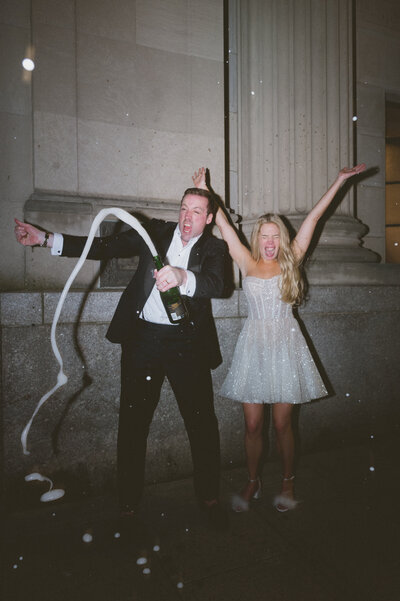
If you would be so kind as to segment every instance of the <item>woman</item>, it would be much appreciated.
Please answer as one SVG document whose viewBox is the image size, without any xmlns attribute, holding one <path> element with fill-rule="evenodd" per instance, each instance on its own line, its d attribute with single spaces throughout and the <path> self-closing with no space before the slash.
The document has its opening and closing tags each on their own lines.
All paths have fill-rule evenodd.
<svg viewBox="0 0 400 601">
<path fill-rule="evenodd" d="M 251 237 L 251 251 L 243 244 L 221 208 L 217 211 L 216 224 L 228 245 L 231 256 L 241 271 L 244 291 L 249 305 L 249 314 L 238 340 L 230 370 L 222 386 L 221 395 L 243 403 L 245 422 L 245 447 L 249 479 L 240 494 L 233 497 L 232 506 L 235 511 L 248 511 L 250 500 L 261 497 L 260 462 L 263 444 L 262 435 L 265 404 L 272 404 L 272 416 L 278 450 L 282 463 L 282 483 L 280 495 L 275 498 L 274 505 L 278 511 L 284 512 L 297 506 L 294 496 L 294 438 L 292 424 L 293 405 L 325 396 L 327 392 L 297 322 L 293 316 L 292 307 L 301 301 L 303 290 L 300 267 L 313 236 L 317 222 L 325 212 L 343 183 L 349 178 L 365 170 L 365 163 L 351 168 L 344 168 L 339 173 L 337 179 L 306 217 L 292 243 L 287 228 L 278 215 L 268 214 L 259 218 L 254 227 Z M 207 189 L 203 167 L 193 177 L 194 185 Z"/>
</svg>

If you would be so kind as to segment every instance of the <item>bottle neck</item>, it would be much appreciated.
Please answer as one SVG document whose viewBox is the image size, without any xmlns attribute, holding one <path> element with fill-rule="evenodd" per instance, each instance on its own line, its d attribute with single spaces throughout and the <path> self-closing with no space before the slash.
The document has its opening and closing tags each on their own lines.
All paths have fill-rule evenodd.
<svg viewBox="0 0 400 601">
<path fill-rule="evenodd" d="M 157 270 L 161 269 L 163 267 L 163 263 L 159 255 L 157 255 L 153 257 L 153 261 Z"/>
</svg>

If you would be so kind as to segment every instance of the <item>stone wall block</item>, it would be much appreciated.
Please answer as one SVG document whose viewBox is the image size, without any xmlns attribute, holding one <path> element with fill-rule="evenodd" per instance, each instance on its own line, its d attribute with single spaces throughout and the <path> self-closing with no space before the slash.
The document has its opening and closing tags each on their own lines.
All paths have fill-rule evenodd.
<svg viewBox="0 0 400 601">
<path fill-rule="evenodd" d="M 176 199 L 177 207 L 186 188 L 192 186 L 191 175 L 202 165 L 208 166 L 213 175 L 213 185 L 217 191 L 224 189 L 223 180 L 224 168 L 223 155 L 224 142 L 222 137 L 194 134 L 188 135 L 151 130 L 139 130 L 139 144 L 141 159 L 137 171 L 138 196 L 144 198 L 152 197 Z M 160 165 L 159 177 L 154 178 L 154 164 Z M 186 159 L 189 155 L 193 170 L 188 173 Z"/>
<path fill-rule="evenodd" d="M 179 0 L 167 6 L 162 0 L 137 0 L 136 5 L 136 38 L 137 44 L 175 53 L 192 55 L 215 60 L 222 60 L 222 47 L 220 34 L 222 30 L 223 16 L 223 7 L 221 3 L 210 0 L 206 0 L 201 3 L 191 0 Z"/>
<path fill-rule="evenodd" d="M 47 112 L 66 115 L 76 117 L 76 50 L 75 37 L 69 29 L 46 24 L 38 23 L 34 29 L 33 42 L 35 49 L 35 57 L 36 65 L 34 73 L 33 102 L 36 111 Z"/>
<path fill-rule="evenodd" d="M 88 34 L 112 39 L 135 42 L 135 2 L 126 2 L 126 0 L 115 0 L 111 3 L 107 0 L 86 0 L 83 2 L 78 2 L 76 6 L 77 10 L 77 28 L 79 32 L 84 32 Z"/>
<path fill-rule="evenodd" d="M 32 168 L 31 164 L 32 154 L 32 127 L 30 115 L 18 114 L 12 114 L 5 112 L 0 112 L 0 129 L 4 143 L 0 150 L 0 160 L 1 164 L 0 183 L 4 195 L 11 200 L 11 207 L 17 205 L 19 210 L 32 190 Z M 10 223 L 5 223 L 2 218 L 0 228 L 10 228 Z M 4 201 L 1 207 L 2 214 L 6 208 Z M 22 171 L 27 176 L 23 178 L 20 176 Z M 15 216 L 23 217 L 20 214 Z"/>
<path fill-rule="evenodd" d="M 30 39 L 29 30 L 21 27 L 15 27 L 0 22 L 0 51 L 2 56 L 8 58 L 0 62 L 0 79 L 2 83 L 0 90 L 0 112 L 23 115 L 29 114 L 31 101 L 30 92 L 30 85 L 31 77 L 25 73 L 21 63 L 27 49 L 30 44 Z"/>
<path fill-rule="evenodd" d="M 118 406 L 115 402 L 119 395 L 119 349 L 117 345 L 113 345 L 104 338 L 106 327 L 102 326 L 80 327 L 78 335 L 74 334 L 73 326 L 60 326 L 57 335 L 57 341 L 64 363 L 64 371 L 68 377 L 68 383 L 58 390 L 56 394 L 48 400 L 34 419 L 28 438 L 28 446 L 34 459 L 45 464 L 54 460 L 55 445 L 59 450 L 58 464 L 73 465 L 75 471 L 80 463 L 96 463 L 96 449 L 108 455 L 108 464 L 114 461 L 114 445 L 105 446 L 110 432 L 115 440 Z M 59 368 L 52 352 L 49 337 L 50 331 L 48 327 L 36 328 L 8 328 L 3 331 L 3 351 L 12 350 L 4 374 L 4 382 L 7 387 L 9 401 L 4 411 L 6 454 L 6 465 L 15 467 L 15 460 L 21 470 L 20 447 L 20 434 L 31 416 L 41 396 L 54 385 Z"/>
<path fill-rule="evenodd" d="M 308 282 L 312 285 L 342 285 L 349 286 L 366 285 L 370 286 L 395 285 L 399 285 L 400 281 L 400 271 L 397 265 L 385 265 L 384 269 L 377 263 L 363 262 L 364 256 L 359 257 L 359 262 L 353 262 L 349 261 L 349 256 L 341 256 L 337 249 L 332 249 L 329 253 L 331 257 L 336 253 L 336 260 L 327 260 L 309 261 L 307 265 L 307 276 Z M 374 252 L 375 261 L 376 256 Z"/>
<path fill-rule="evenodd" d="M 381 137 L 385 129 L 385 92 L 383 88 L 362 82 L 358 82 L 357 87 L 357 130 L 359 134 L 373 135 Z"/>
<path fill-rule="evenodd" d="M 42 318 L 42 295 L 39 293 L 0 293 L 0 317 L 2 326 L 23 326 L 40 325 L 43 323 Z"/>
<path fill-rule="evenodd" d="M 385 187 L 385 143 L 384 130 L 380 136 L 365 135 L 360 132 L 358 136 L 359 144 L 358 154 L 357 158 L 358 162 L 363 162 L 371 168 L 377 171 L 368 178 L 365 183 L 369 186 L 374 186 Z"/>
<path fill-rule="evenodd" d="M 121 291 L 109 292 L 88 292 L 70 292 L 66 297 L 60 317 L 60 323 L 99 323 L 110 323 L 121 295 Z M 44 319 L 44 323 L 48 324 L 52 323 L 54 314 L 60 297 L 60 293 L 43 293 Z"/>
<path fill-rule="evenodd" d="M 322 286 L 312 286 L 309 291 L 305 303 L 300 306 L 299 311 L 300 316 L 305 316 L 309 314 L 333 314 L 352 313 L 356 314 L 375 313 L 380 313 L 384 314 L 390 312 L 397 311 L 400 305 L 400 290 L 398 286 L 361 286 L 357 285 L 350 288 L 345 286 L 334 286 L 330 287 Z"/>
<path fill-rule="evenodd" d="M 35 24 L 44 24 L 67 29 L 74 30 L 75 26 L 75 0 L 34 0 L 32 3 L 32 19 Z"/>
<path fill-rule="evenodd" d="M 79 37 L 77 78 L 78 94 L 78 114 L 80 119 L 112 123 L 119 125 L 131 125 L 132 121 L 137 121 L 137 115 L 131 111 L 132 101 L 135 89 L 141 83 L 137 81 L 135 63 L 135 43 L 88 35 L 80 33 Z"/>
<path fill-rule="evenodd" d="M 370 224 L 369 233 L 372 236 L 381 236 L 384 240 L 385 234 L 385 221 L 384 217 L 385 213 L 385 187 L 375 186 L 363 185 L 358 188 L 357 201 L 357 212 L 358 216 L 362 222 Z"/>
<path fill-rule="evenodd" d="M 73 191 L 77 189 L 77 148 L 76 119 L 67 115 L 35 111 L 34 116 L 34 139 L 35 161 L 35 187 L 39 189 L 52 190 Z"/>
<path fill-rule="evenodd" d="M 140 152 L 140 131 L 129 124 L 124 126 L 104 122 L 85 120 L 80 120 L 78 127 L 79 179 L 79 190 L 85 194 L 109 195 L 114 197 L 121 196 L 138 196 L 138 169 Z M 109 157 L 113 157 L 112 162 Z"/>
<path fill-rule="evenodd" d="M 30 14 L 31 0 L 22 0 L 16 3 L 11 0 L 1 2 L 0 7 L 0 22 L 9 25 L 28 29 L 30 25 Z"/>
<path fill-rule="evenodd" d="M 132 121 L 145 128 L 170 132 L 181 132 L 190 131 L 192 106 L 191 102 L 193 61 L 187 55 L 162 52 L 156 49 L 142 46 L 138 46 L 136 51 L 135 58 L 136 81 L 134 83 L 134 92 L 131 97 L 129 107 L 132 117 Z M 201 61 L 203 69 L 212 61 Z M 196 86 L 196 90 L 202 95 L 201 89 Z M 207 90 L 211 87 L 208 81 Z"/>
<path fill-rule="evenodd" d="M 30 117 L 26 115 L 0 113 L 0 129 L 3 142 L 0 151 L 0 185 L 2 192 L 2 199 L 0 203 L 0 255 L 2 259 L 0 283 L 2 290 L 16 290 L 24 287 L 25 274 L 24 273 L 26 252 L 23 247 L 17 244 L 14 233 L 14 218 L 23 219 L 23 207 L 25 200 L 32 192 L 32 179 L 33 175 L 31 162 L 32 158 L 32 126 Z"/>
<path fill-rule="evenodd" d="M 48 249 L 36 248 L 33 251 L 29 250 L 26 255 L 26 283 L 30 290 L 58 290 L 62 289 L 73 270 L 76 264 L 78 259 L 61 257 L 51 255 Z M 99 263 L 94 261 L 86 261 L 74 281 L 73 288 L 80 288 L 95 287 L 98 275 Z M 44 219 L 42 223 L 44 227 Z"/>
<path fill-rule="evenodd" d="M 196 86 L 190 85 L 190 130 L 192 134 L 210 137 L 224 139 L 224 123 L 221 117 L 224 111 L 224 72 L 223 63 L 218 61 L 205 60 L 201 58 L 193 57 L 190 61 L 190 80 L 196 79 Z M 224 194 L 223 188 L 221 188 L 219 193 Z M 175 110 L 179 110 L 179 105 Z"/>
<path fill-rule="evenodd" d="M 238 314 L 238 306 L 240 294 L 239 290 L 235 290 L 229 298 L 225 299 L 212 299 L 212 308 L 214 317 L 230 317 L 234 316 Z"/>
</svg>

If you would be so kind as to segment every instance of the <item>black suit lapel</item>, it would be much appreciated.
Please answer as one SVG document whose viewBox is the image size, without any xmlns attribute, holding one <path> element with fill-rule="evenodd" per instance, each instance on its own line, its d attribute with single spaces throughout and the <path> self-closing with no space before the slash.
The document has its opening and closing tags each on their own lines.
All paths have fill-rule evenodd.
<svg viewBox="0 0 400 601">
<path fill-rule="evenodd" d="M 160 257 L 165 264 L 166 258 L 167 252 L 172 240 L 174 234 L 175 228 L 175 224 L 167 224 L 170 226 L 166 231 L 160 232 L 152 232 L 152 240 Z"/>
<path fill-rule="evenodd" d="M 159 255 L 164 263 L 166 262 L 166 256 L 173 237 L 173 232 L 161 240 L 159 245 L 156 250 L 159 250 L 160 254 L 161 255 Z"/>
<path fill-rule="evenodd" d="M 188 263 L 188 268 L 195 273 L 200 272 L 201 266 L 201 259 L 204 245 L 209 235 L 207 228 L 193 247 L 190 253 Z"/>
</svg>

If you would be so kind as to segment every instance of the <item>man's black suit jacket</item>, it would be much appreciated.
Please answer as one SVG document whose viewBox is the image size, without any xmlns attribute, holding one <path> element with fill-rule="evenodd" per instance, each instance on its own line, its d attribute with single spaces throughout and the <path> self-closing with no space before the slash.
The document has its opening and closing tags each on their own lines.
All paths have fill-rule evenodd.
<svg viewBox="0 0 400 601">
<path fill-rule="evenodd" d="M 193 298 L 185 297 L 200 349 L 212 370 L 222 362 L 215 324 L 213 319 L 210 299 L 227 296 L 230 291 L 226 281 L 228 250 L 225 242 L 214 237 L 207 227 L 201 236 L 191 249 L 187 268 L 196 275 L 196 289 Z M 111 342 L 120 343 L 134 337 L 140 313 L 154 285 L 153 271 L 154 265 L 150 251 L 141 236 L 133 228 L 113 236 L 95 238 L 88 255 L 89 259 L 102 260 L 118 257 L 139 256 L 139 262 L 136 272 L 121 297 L 111 322 L 106 336 Z M 145 226 L 160 256 L 164 260 L 177 224 L 153 219 Z M 73 257 L 80 256 L 86 241 L 85 237 L 64 235 L 63 256 Z"/>
</svg>

